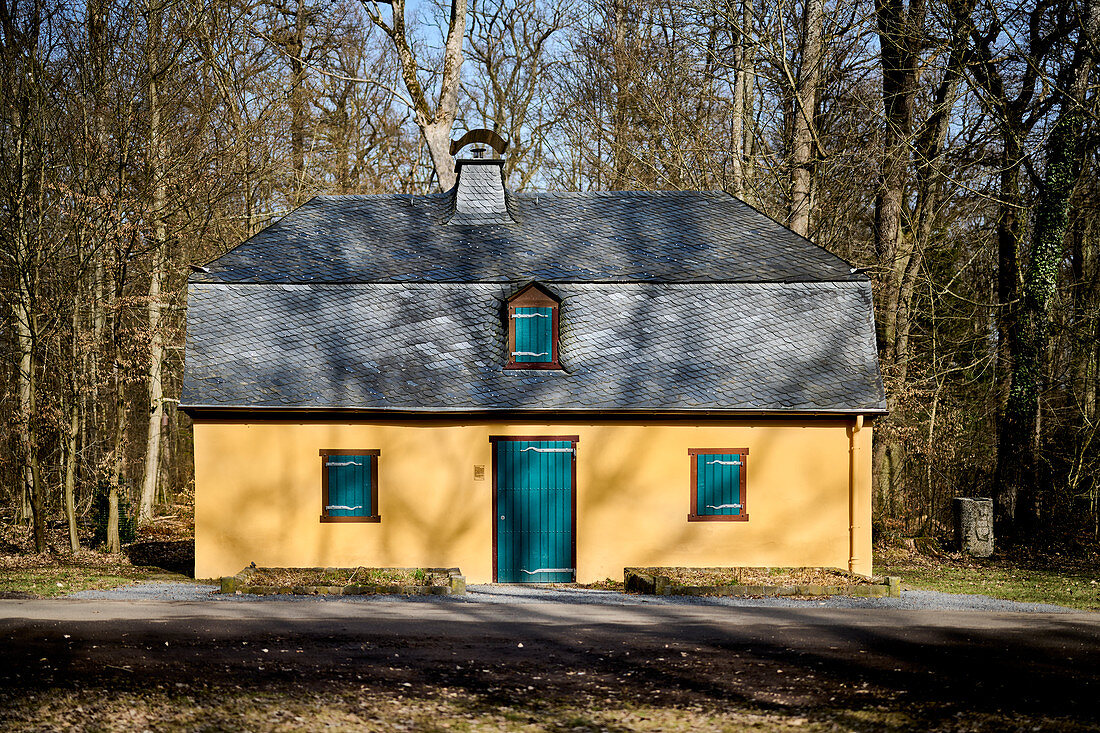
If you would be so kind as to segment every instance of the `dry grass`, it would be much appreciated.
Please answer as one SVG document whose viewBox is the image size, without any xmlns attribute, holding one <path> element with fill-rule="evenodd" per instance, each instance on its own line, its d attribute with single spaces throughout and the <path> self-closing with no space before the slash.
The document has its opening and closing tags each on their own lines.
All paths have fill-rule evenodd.
<svg viewBox="0 0 1100 733">
<path fill-rule="evenodd" d="M 1100 568 L 1093 562 L 1083 562 L 1078 558 L 1064 558 L 1056 556 L 1021 558 L 998 556 L 986 559 L 972 558 L 955 552 L 932 557 L 903 549 L 881 547 L 876 549 L 875 572 L 901 576 L 904 589 L 930 590 L 951 593 L 984 595 L 1004 600 L 1054 604 L 1082 610 L 1100 611 Z"/>
<path fill-rule="evenodd" d="M 274 586 L 328 586 L 373 585 L 434 586 L 446 586 L 449 579 L 445 573 L 429 572 L 416 568 L 380 568 L 358 567 L 356 568 L 331 568 L 321 569 L 299 568 L 257 568 L 247 581 L 247 585 Z"/>
<path fill-rule="evenodd" d="M 186 582 L 191 580 L 185 576 L 165 572 L 157 568 L 138 567 L 121 563 L 116 564 L 102 563 L 87 565 L 70 565 L 56 563 L 43 566 L 16 566 L 6 565 L 0 569 L 0 598 L 44 598 L 61 596 L 85 590 L 108 589 L 140 582 L 163 581 Z"/>
<path fill-rule="evenodd" d="M 46 535 L 46 552 L 34 552 L 33 537 L 28 526 L 10 519 L 0 522 L 0 595 L 11 597 L 54 597 L 84 590 L 112 588 L 137 582 L 158 580 L 189 581 L 188 577 L 180 572 L 167 572 L 165 568 L 183 571 L 189 564 L 193 571 L 193 504 L 186 495 L 180 503 L 170 507 L 148 524 L 139 528 L 135 542 L 124 548 L 122 553 L 110 554 L 91 548 L 92 532 L 90 524 L 81 522 L 79 536 L 81 547 L 76 553 L 70 551 L 67 525 L 61 521 L 48 524 Z"/>
<path fill-rule="evenodd" d="M 669 577 L 674 585 L 691 586 L 760 585 L 779 586 L 810 585 L 856 585 L 871 584 L 869 580 L 833 569 L 825 568 L 777 568 L 755 567 L 733 568 L 671 568 L 663 567 L 649 569 L 655 573 Z"/>
<path fill-rule="evenodd" d="M 582 584 L 572 584 L 571 587 L 576 587 L 585 589 L 596 590 L 616 591 L 620 592 L 624 591 L 624 581 L 610 578 L 606 578 L 603 580 Z"/>
</svg>

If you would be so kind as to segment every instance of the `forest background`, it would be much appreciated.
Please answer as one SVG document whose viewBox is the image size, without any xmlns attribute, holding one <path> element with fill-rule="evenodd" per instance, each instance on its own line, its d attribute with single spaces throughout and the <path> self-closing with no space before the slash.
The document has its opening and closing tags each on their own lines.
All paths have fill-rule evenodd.
<svg viewBox="0 0 1100 733">
<path fill-rule="evenodd" d="M 188 274 L 318 193 L 425 193 L 454 183 L 448 141 L 466 129 L 488 127 L 511 142 L 504 171 L 512 190 L 719 189 L 733 194 L 863 269 L 874 281 L 878 341 L 891 414 L 875 425 L 874 527 L 879 538 L 948 534 L 953 496 L 994 496 L 999 537 L 1027 548 L 1085 548 L 1100 539 L 1100 144 L 1100 0 L 467 0 L 376 3 L 365 0 L 86 0 L 0 0 L 0 464 L 0 518 L 27 528 L 28 544 L 43 552 L 51 527 L 66 527 L 74 551 L 91 516 L 99 516 L 105 549 L 118 550 L 121 527 L 152 521 L 160 507 L 193 495 L 190 422 L 178 409 Z"/>
</svg>

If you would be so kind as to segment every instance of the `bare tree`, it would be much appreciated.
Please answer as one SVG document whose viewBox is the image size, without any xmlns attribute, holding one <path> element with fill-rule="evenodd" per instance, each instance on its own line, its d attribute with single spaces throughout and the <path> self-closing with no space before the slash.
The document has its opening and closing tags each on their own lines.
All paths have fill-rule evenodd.
<svg viewBox="0 0 1100 733">
<path fill-rule="evenodd" d="M 799 66 L 793 114 L 790 153 L 790 206 L 787 223 L 794 232 L 808 237 L 812 202 L 813 165 L 817 146 L 814 131 L 814 121 L 820 82 L 820 75 L 824 45 L 824 0 L 805 0 L 802 18 L 802 31 L 800 47 L 801 62 Z"/>
<path fill-rule="evenodd" d="M 504 168 L 505 179 L 511 181 L 513 190 L 524 190 L 536 176 L 544 173 L 549 134 L 558 121 L 558 115 L 546 105 L 554 82 L 560 73 L 561 62 L 552 51 L 551 46 L 555 35 L 565 28 L 571 19 L 569 3 L 559 0 L 547 4 L 538 0 L 506 0 L 502 2 L 473 1 L 469 11 L 471 65 L 462 88 L 469 100 L 469 108 L 464 114 L 469 127 L 489 127 L 510 142 Z"/>
<path fill-rule="evenodd" d="M 1040 448 L 1039 399 L 1047 371 L 1051 310 L 1055 299 L 1069 216 L 1068 205 L 1082 170 L 1083 152 L 1082 135 L 1088 110 L 1089 80 L 1099 57 L 1097 45 L 1100 40 L 1100 0 L 1090 0 L 1081 4 L 1069 27 L 1076 26 L 1076 41 L 1070 56 L 1056 77 L 1055 95 L 1058 111 L 1044 149 L 1044 173 L 1040 182 L 1029 258 L 1022 282 L 1022 306 L 1011 377 L 1011 388 L 1001 424 L 996 477 L 1002 528 L 1014 533 L 1037 530 L 1041 522 L 1042 492 L 1032 477 Z"/>
<path fill-rule="evenodd" d="M 389 21 L 385 18 L 378 2 L 363 0 L 371 21 L 389 37 L 397 54 L 403 82 L 408 95 L 404 100 L 413 112 L 414 119 L 426 144 L 439 187 L 444 191 L 453 187 L 456 177 L 453 158 L 449 150 L 451 134 L 458 110 L 458 97 L 463 59 L 463 44 L 466 28 L 467 0 L 452 0 L 438 80 L 438 94 L 434 103 L 420 77 L 420 62 L 409 39 L 404 0 L 392 0 Z"/>
<path fill-rule="evenodd" d="M 6 72 L 0 80 L 3 108 L 4 210 L 7 214 L 2 229 L 2 253 L 15 285 L 11 316 L 17 350 L 18 440 L 21 462 L 21 501 L 31 512 L 35 551 L 42 552 L 46 546 L 46 488 L 41 473 L 38 432 L 39 368 L 37 355 L 42 336 L 40 289 L 45 257 L 41 241 L 46 163 L 45 119 L 48 114 L 42 58 L 43 3 L 35 2 L 29 7 L 5 2 L 0 2 L 0 54 Z"/>
</svg>

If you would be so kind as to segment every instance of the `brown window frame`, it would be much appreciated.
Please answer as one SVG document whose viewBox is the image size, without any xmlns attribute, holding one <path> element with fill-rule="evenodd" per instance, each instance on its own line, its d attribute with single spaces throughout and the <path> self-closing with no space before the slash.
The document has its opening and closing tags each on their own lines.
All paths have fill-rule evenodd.
<svg viewBox="0 0 1100 733">
<path fill-rule="evenodd" d="M 688 449 L 690 460 L 690 482 L 689 491 L 690 511 L 688 515 L 688 522 L 722 521 L 727 522 L 742 522 L 750 520 L 747 511 L 747 459 L 749 452 L 749 448 L 716 448 L 696 449 Z M 739 471 L 741 515 L 711 515 L 698 513 L 698 486 L 697 455 L 730 455 L 739 453 L 742 463 Z"/>
<path fill-rule="evenodd" d="M 321 523 L 378 523 L 382 521 L 378 511 L 378 463 L 381 451 L 377 449 L 320 449 L 322 485 L 321 498 L 321 514 L 319 519 Z M 368 456 L 372 456 L 370 477 L 371 483 L 371 500 L 370 515 L 356 516 L 331 516 L 327 514 L 329 503 L 328 494 L 329 490 L 328 473 L 326 463 L 328 455 Z"/>
<path fill-rule="evenodd" d="M 530 283 L 508 298 L 506 312 L 506 362 L 503 369 L 510 370 L 562 370 L 559 354 L 560 311 L 561 303 L 554 295 L 537 283 Z M 551 362 L 517 362 L 513 354 L 515 350 L 515 313 L 517 308 L 552 308 Z"/>
</svg>

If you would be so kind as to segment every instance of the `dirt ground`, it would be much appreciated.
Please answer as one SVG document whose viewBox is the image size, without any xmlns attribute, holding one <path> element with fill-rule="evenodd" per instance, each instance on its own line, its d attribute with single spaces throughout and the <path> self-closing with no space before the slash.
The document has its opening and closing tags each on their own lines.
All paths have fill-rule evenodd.
<svg viewBox="0 0 1100 733">
<path fill-rule="evenodd" d="M 0 729 L 15 731 L 271 730 L 580 731 L 840 730 L 1051 731 L 1100 730 L 1100 621 L 1088 614 L 1061 616 L 943 612 L 753 608 L 613 609 L 578 606 L 455 606 L 386 602 L 359 606 L 319 600 L 306 603 L 229 604 L 0 600 Z M 8 525 L 0 535 L 0 552 L 11 567 L 74 564 L 86 567 L 132 563 L 188 573 L 193 566 L 191 520 L 186 508 L 148 527 L 123 556 L 64 555 L 64 527 L 51 531 L 52 557 L 29 554 L 24 532 Z"/>
<path fill-rule="evenodd" d="M 700 730 L 1099 730 L 1097 692 L 1100 687 L 1100 620 L 1088 613 L 1063 616 L 861 610 L 576 607 L 566 604 L 485 607 L 460 604 L 374 603 L 176 604 L 60 601 L 0 602 L 0 635 L 6 648 L 0 679 L 0 727 L 6 730 L 240 730 L 549 730 L 553 731 Z"/>
</svg>

